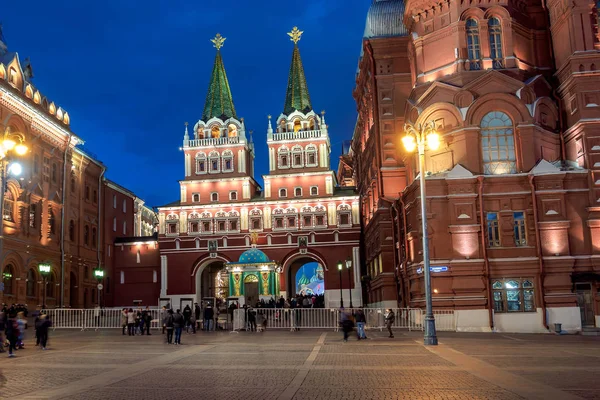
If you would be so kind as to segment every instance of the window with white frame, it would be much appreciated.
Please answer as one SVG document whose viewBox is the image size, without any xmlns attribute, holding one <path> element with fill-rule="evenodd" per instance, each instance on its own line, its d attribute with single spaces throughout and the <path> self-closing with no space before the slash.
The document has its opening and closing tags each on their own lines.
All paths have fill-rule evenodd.
<svg viewBox="0 0 600 400">
<path fill-rule="evenodd" d="M 285 227 L 285 221 L 284 223 L 285 218 L 284 214 L 285 214 L 283 209 L 279 208 L 273 210 L 272 216 L 273 214 L 272 227 L 274 229 L 284 229 Z"/>
<path fill-rule="evenodd" d="M 117 230 L 117 218 L 115 217 L 113 217 L 113 232 L 116 232 Z"/>
<path fill-rule="evenodd" d="M 294 196 L 297 197 L 302 197 L 302 188 L 300 187 L 296 187 L 294 190 Z"/>
<path fill-rule="evenodd" d="M 232 211 L 228 213 L 228 230 L 231 232 L 237 232 L 240 230 L 239 219 L 239 213 L 236 211 Z"/>
<path fill-rule="evenodd" d="M 286 198 L 287 196 L 287 189 L 283 188 L 279 190 L 279 197 L 282 198 Z"/>
<path fill-rule="evenodd" d="M 116 209 L 117 207 L 117 196 L 115 195 L 113 195 L 113 208 Z"/>
<path fill-rule="evenodd" d="M 206 174 L 207 172 L 207 167 L 206 162 L 207 164 L 207 158 L 205 153 L 201 152 L 200 152 L 195 155 L 196 170 L 196 174 Z"/>
<path fill-rule="evenodd" d="M 200 216 L 198 213 L 194 212 L 189 215 L 188 220 L 188 233 L 193 234 L 199 233 L 200 231 Z"/>
<path fill-rule="evenodd" d="M 200 194 L 198 193 L 193 193 L 192 196 L 192 202 L 200 202 Z"/>
<path fill-rule="evenodd" d="M 310 189 L 310 195 L 313 196 L 317 196 L 318 194 L 318 186 L 311 186 Z"/>
<path fill-rule="evenodd" d="M 209 154 L 208 158 L 209 158 L 210 173 L 216 173 L 220 172 L 220 157 L 218 152 L 214 151 L 213 151 Z"/>
<path fill-rule="evenodd" d="M 223 233 L 227 231 L 227 213 L 223 211 L 220 211 L 215 214 L 215 231 L 218 232 Z"/>
<path fill-rule="evenodd" d="M 351 217 L 351 208 L 348 204 L 343 204 L 339 206 L 338 207 L 337 211 L 338 215 L 338 226 L 342 227 L 347 226 L 345 227 L 353 225 L 352 224 Z"/>
<path fill-rule="evenodd" d="M 238 191 L 230 191 L 229 195 L 229 199 L 232 200 L 236 200 L 238 199 L 237 192 Z"/>
<path fill-rule="evenodd" d="M 480 47 L 479 28 L 477 20 L 470 18 L 466 20 L 465 26 L 466 24 L 467 47 L 470 70 L 477 70 L 481 69 L 481 58 Z"/>
<path fill-rule="evenodd" d="M 170 235 L 176 234 L 178 233 L 179 219 L 177 215 L 175 214 L 169 214 L 166 219 L 166 230 L 167 234 L 172 234 Z"/>
<path fill-rule="evenodd" d="M 297 223 L 298 219 L 298 212 L 296 208 L 291 207 L 287 209 L 286 208 L 285 227 L 288 229 L 297 229 L 298 227 Z"/>
<path fill-rule="evenodd" d="M 200 216 L 201 220 L 201 224 L 200 225 L 201 229 L 201 233 L 205 234 L 209 234 L 213 232 L 213 223 L 212 214 L 209 212 L 203 212 Z"/>
<path fill-rule="evenodd" d="M 307 146 L 305 151 L 306 155 L 306 166 L 309 167 L 314 167 L 318 166 L 317 149 L 316 145 L 311 144 Z"/>
<path fill-rule="evenodd" d="M 126 221 L 123 221 L 122 231 L 123 235 L 126 235 L 127 231 L 127 225 Z"/>
<path fill-rule="evenodd" d="M 232 172 L 234 171 L 233 160 L 233 155 L 232 151 L 228 150 L 227 150 L 222 153 L 222 171 L 225 172 Z"/>
<path fill-rule="evenodd" d="M 300 168 L 304 166 L 304 153 L 302 147 L 299 145 L 297 145 L 292 148 L 292 164 L 293 168 Z"/>
<path fill-rule="evenodd" d="M 216 192 L 212 192 L 211 195 L 211 202 L 218 202 L 219 200 L 219 194 Z"/>
<path fill-rule="evenodd" d="M 327 221 L 326 210 L 324 206 L 316 206 L 315 208 L 314 223 L 315 227 L 320 228 L 328 227 L 327 226 Z"/>
<path fill-rule="evenodd" d="M 289 150 L 286 145 L 282 146 L 278 149 L 278 168 L 281 169 L 285 169 L 290 168 L 290 158 L 289 160 L 290 155 Z"/>
<path fill-rule="evenodd" d="M 303 206 L 301 209 L 300 220 L 301 228 L 304 229 L 312 229 L 314 226 L 314 211 L 313 207 L 309 206 Z"/>
<path fill-rule="evenodd" d="M 494 305 L 494 312 L 498 313 L 513 312 L 536 312 L 534 290 L 534 278 L 506 278 L 504 279 L 492 279 L 492 286 Z"/>
<path fill-rule="evenodd" d="M 259 209 L 255 208 L 255 209 L 249 211 L 249 226 L 250 230 L 255 231 L 262 230 L 262 211 Z"/>
<path fill-rule="evenodd" d="M 122 209 L 123 213 L 126 213 L 126 199 L 124 199 L 122 205 Z"/>
</svg>

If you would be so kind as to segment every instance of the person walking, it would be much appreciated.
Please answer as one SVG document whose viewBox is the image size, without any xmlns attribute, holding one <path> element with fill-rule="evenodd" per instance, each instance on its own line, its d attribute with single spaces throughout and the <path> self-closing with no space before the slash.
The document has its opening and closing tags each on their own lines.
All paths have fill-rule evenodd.
<svg viewBox="0 0 600 400">
<path fill-rule="evenodd" d="M 27 325 L 27 321 L 26 319 L 23 311 L 19 311 L 17 315 L 17 322 L 19 333 L 18 331 L 18 336 L 17 345 L 18 349 L 24 349 L 24 344 L 25 332 Z"/>
<path fill-rule="evenodd" d="M 166 329 L 167 335 L 167 344 L 172 344 L 174 329 L 174 325 L 173 310 L 170 309 L 166 311 L 166 315 L 163 321 L 163 329 Z"/>
<path fill-rule="evenodd" d="M 194 328 L 194 334 L 196 330 L 196 329 L 200 330 L 200 325 L 201 311 L 202 311 L 198 303 L 195 303 L 194 310 L 194 314 L 197 326 Z"/>
<path fill-rule="evenodd" d="M 16 315 L 12 315 L 9 310 L 9 316 L 7 320 L 6 327 L 6 336 L 9 343 L 9 352 L 8 357 L 10 358 L 15 357 L 14 351 L 16 351 L 17 344 L 18 338 L 18 324 L 16 320 Z"/>
<path fill-rule="evenodd" d="M 122 331 L 122 335 L 126 335 L 126 330 L 128 322 L 128 318 L 127 309 L 125 308 L 123 308 L 121 314 L 121 321 Z"/>
<path fill-rule="evenodd" d="M 385 317 L 386 327 L 388 330 L 389 334 L 389 338 L 394 338 L 394 336 L 392 330 L 392 325 L 394 324 L 395 320 L 395 316 L 394 312 L 390 309 L 387 309 L 386 312 Z"/>
<path fill-rule="evenodd" d="M 6 328 L 6 315 L 3 307 L 0 311 L 0 353 L 4 353 L 5 351 L 5 345 L 4 332 Z"/>
<path fill-rule="evenodd" d="M 181 335 L 183 327 L 185 323 L 185 320 L 182 314 L 180 309 L 177 309 L 176 314 L 173 315 L 173 322 L 175 338 L 175 345 L 181 345 Z"/>
<path fill-rule="evenodd" d="M 366 332 L 365 334 L 366 317 L 362 309 L 360 309 L 356 312 L 355 319 L 357 327 L 357 336 L 358 340 L 365 339 L 367 339 Z"/>
<path fill-rule="evenodd" d="M 144 326 L 146 330 L 146 335 L 151 335 L 150 330 L 152 319 L 152 313 L 148 305 L 142 314 Z M 143 335 L 143 330 L 142 333 Z"/>
<path fill-rule="evenodd" d="M 42 314 L 39 319 L 36 325 L 36 329 L 38 333 L 40 340 L 41 350 L 47 350 L 48 332 L 51 326 L 51 322 L 46 314 Z"/>
<path fill-rule="evenodd" d="M 166 306 L 163 306 L 161 312 L 162 333 L 163 334 L 165 334 L 166 326 L 166 322 L 169 315 L 169 313 Z"/>
<path fill-rule="evenodd" d="M 130 336 L 134 336 L 135 334 L 135 329 L 136 315 L 133 310 L 134 309 L 130 308 L 127 313 L 127 319 L 128 335 Z"/>
<path fill-rule="evenodd" d="M 349 333 L 353 330 L 354 326 L 354 322 L 352 316 L 342 308 L 340 310 L 340 323 L 343 333 L 343 341 L 346 342 L 348 341 Z"/>
</svg>

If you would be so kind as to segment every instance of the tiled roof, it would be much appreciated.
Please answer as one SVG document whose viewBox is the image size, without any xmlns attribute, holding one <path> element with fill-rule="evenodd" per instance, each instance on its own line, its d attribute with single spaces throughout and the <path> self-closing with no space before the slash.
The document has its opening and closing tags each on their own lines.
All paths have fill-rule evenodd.
<svg viewBox="0 0 600 400">
<path fill-rule="evenodd" d="M 404 26 L 403 21 L 405 8 L 405 4 L 403 0 L 378 0 L 371 5 L 368 12 L 365 29 L 363 37 L 368 39 L 382 37 L 405 36 L 409 34 L 408 29 Z"/>
</svg>

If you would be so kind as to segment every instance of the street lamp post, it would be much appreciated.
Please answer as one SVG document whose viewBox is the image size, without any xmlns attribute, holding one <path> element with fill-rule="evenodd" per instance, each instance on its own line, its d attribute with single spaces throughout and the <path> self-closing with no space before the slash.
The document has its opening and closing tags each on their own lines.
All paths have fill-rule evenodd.
<svg viewBox="0 0 600 400">
<path fill-rule="evenodd" d="M 99 267 L 94 270 L 94 275 L 98 282 L 97 291 L 97 299 L 98 307 L 102 306 L 101 305 L 100 301 L 101 297 L 101 292 L 103 288 L 101 285 L 104 275 L 104 271 L 100 268 L 102 267 Z"/>
<path fill-rule="evenodd" d="M 343 266 L 342 261 L 338 261 L 338 265 L 337 263 L 339 274 L 340 293 L 340 307 L 342 308 L 344 307 L 343 300 L 342 281 L 342 274 Z"/>
<path fill-rule="evenodd" d="M 352 283 L 351 274 L 352 261 L 350 257 L 349 256 L 345 263 L 348 274 L 349 286 L 349 294 L 350 304 L 350 308 L 353 308 L 352 296 L 352 292 L 351 283 Z"/>
<path fill-rule="evenodd" d="M 20 175 L 22 167 L 18 164 L 14 164 L 9 167 L 9 163 L 12 153 L 15 153 L 20 156 L 25 155 L 28 150 L 27 146 L 24 144 L 25 138 L 23 134 L 15 132 L 14 133 L 7 127 L 1 137 L 0 146 L 0 270 L 3 265 L 3 246 L 4 238 L 3 233 L 4 211 L 4 198 L 7 185 L 7 178 L 9 171 L 16 175 Z"/>
<path fill-rule="evenodd" d="M 426 200 L 425 175 L 424 167 L 425 161 L 425 146 L 432 150 L 436 150 L 439 146 L 440 142 L 439 136 L 435 130 L 435 123 L 432 121 L 423 125 L 418 124 L 415 126 L 409 124 L 405 124 L 405 135 L 402 139 L 405 149 L 410 152 L 414 151 L 416 147 L 418 152 L 420 183 L 422 238 L 423 253 L 426 306 L 426 310 L 424 336 L 424 345 L 438 345 L 435 323 L 435 319 L 433 315 L 432 307 L 431 277 L 427 225 Z"/>
<path fill-rule="evenodd" d="M 51 265 L 47 263 L 42 263 L 38 265 L 38 267 L 39 271 L 42 276 L 43 282 L 43 298 L 42 309 L 45 309 L 46 307 L 47 284 L 47 277 L 51 270 Z"/>
</svg>

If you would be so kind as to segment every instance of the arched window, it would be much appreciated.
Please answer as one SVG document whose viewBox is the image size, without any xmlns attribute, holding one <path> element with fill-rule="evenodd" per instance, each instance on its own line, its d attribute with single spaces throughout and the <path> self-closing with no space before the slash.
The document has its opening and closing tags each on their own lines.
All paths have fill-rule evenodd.
<svg viewBox="0 0 600 400">
<path fill-rule="evenodd" d="M 94 226 L 92 229 L 92 233 L 91 244 L 93 248 L 96 248 L 97 244 L 97 230 Z"/>
<path fill-rule="evenodd" d="M 501 24 L 499 19 L 495 17 L 490 18 L 488 25 L 489 29 L 490 57 L 493 62 L 493 68 L 496 69 L 504 68 L 502 48 L 502 33 Z"/>
<path fill-rule="evenodd" d="M 301 146 L 297 145 L 292 148 L 292 163 L 293 168 L 300 168 L 304 166 L 304 158 L 303 149 Z"/>
<path fill-rule="evenodd" d="M 2 280 L 4 284 L 4 294 L 7 295 L 14 295 L 14 287 L 15 271 L 14 267 L 10 264 L 6 265 L 2 273 Z"/>
<path fill-rule="evenodd" d="M 214 138 L 219 138 L 220 136 L 220 129 L 218 125 L 213 125 L 211 129 L 211 137 Z"/>
<path fill-rule="evenodd" d="M 211 201 L 214 202 L 218 202 L 219 200 L 219 194 L 216 192 L 212 192 L 211 195 Z"/>
<path fill-rule="evenodd" d="M 72 219 L 69 223 L 69 239 L 70 241 L 74 241 L 75 239 L 75 227 L 74 222 Z"/>
<path fill-rule="evenodd" d="M 123 213 L 126 213 L 126 199 L 124 199 L 122 203 L 122 209 Z"/>
<path fill-rule="evenodd" d="M 289 151 L 287 147 L 285 146 L 281 146 L 278 150 L 278 168 L 281 169 L 285 169 L 290 167 L 289 155 Z"/>
<path fill-rule="evenodd" d="M 84 228 L 84 245 L 87 246 L 89 245 L 89 226 L 85 225 Z"/>
<path fill-rule="evenodd" d="M 232 172 L 234 171 L 233 162 L 233 155 L 232 151 L 228 150 L 227 150 L 222 153 L 222 171 L 225 172 Z"/>
<path fill-rule="evenodd" d="M 509 116 L 502 112 L 495 111 L 489 113 L 484 116 L 481 122 L 481 140 L 484 174 L 503 174 L 516 173 L 516 162 L 513 129 L 513 123 Z"/>
<path fill-rule="evenodd" d="M 37 226 L 37 205 L 35 204 L 30 204 L 29 211 L 29 224 L 30 228 L 36 228 Z"/>
<path fill-rule="evenodd" d="M 32 268 L 28 270 L 27 276 L 26 293 L 27 297 L 35 297 L 36 293 L 36 276 L 35 272 L 33 268 Z"/>
<path fill-rule="evenodd" d="M 116 232 L 117 228 L 117 218 L 115 217 L 113 217 L 113 231 Z"/>
<path fill-rule="evenodd" d="M 3 212 L 3 218 L 5 221 L 14 222 L 14 211 L 15 203 L 13 195 L 11 191 L 7 190 L 5 193 L 4 199 Z"/>
<path fill-rule="evenodd" d="M 299 119 L 295 119 L 294 122 L 293 128 L 294 132 L 297 132 L 301 130 L 302 128 L 301 123 Z"/>
<path fill-rule="evenodd" d="M 206 154 L 202 152 L 196 154 L 195 158 L 196 162 L 196 174 L 205 174 L 207 173 L 206 162 Z"/>
<path fill-rule="evenodd" d="M 117 207 L 117 196 L 115 195 L 113 195 L 113 208 L 116 209 Z"/>
<path fill-rule="evenodd" d="M 279 197 L 282 198 L 286 198 L 287 196 L 287 189 L 283 188 L 279 190 Z"/>
<path fill-rule="evenodd" d="M 470 70 L 478 70 L 481 68 L 480 59 L 481 61 L 480 47 L 479 28 L 478 23 L 474 18 L 469 18 L 466 22 L 467 47 L 468 53 L 468 57 L 470 64 Z"/>
<path fill-rule="evenodd" d="M 306 151 L 306 166 L 309 167 L 314 167 L 318 166 L 317 149 L 316 145 L 311 144 L 306 147 L 305 153 Z"/>
</svg>

